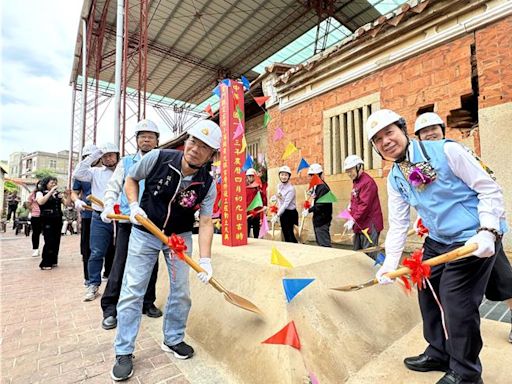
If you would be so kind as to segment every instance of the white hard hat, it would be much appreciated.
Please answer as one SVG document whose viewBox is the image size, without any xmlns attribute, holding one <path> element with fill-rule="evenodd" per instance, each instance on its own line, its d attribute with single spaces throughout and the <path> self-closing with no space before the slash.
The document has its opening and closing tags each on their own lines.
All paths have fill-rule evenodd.
<svg viewBox="0 0 512 384">
<path fill-rule="evenodd" d="M 103 154 L 112 153 L 119 153 L 119 149 L 118 146 L 112 143 L 105 143 L 101 148 Z"/>
<path fill-rule="evenodd" d="M 159 135 L 159 131 L 157 126 L 153 121 L 146 119 L 145 119 L 138 122 L 135 128 L 135 133 L 137 134 L 144 131 L 147 132 L 153 132 L 157 134 L 158 137 Z"/>
<path fill-rule="evenodd" d="M 254 168 L 249 168 L 248 170 L 247 168 L 246 175 L 247 176 L 252 176 L 250 175 L 255 176 L 256 174 L 256 172 Z"/>
<path fill-rule="evenodd" d="M 219 125 L 214 122 L 210 120 L 200 120 L 193 125 L 188 131 L 188 134 L 200 140 L 206 144 L 213 149 L 218 150 L 220 149 L 221 145 L 222 134 Z"/>
<path fill-rule="evenodd" d="M 365 127 L 369 141 L 372 140 L 376 133 L 390 125 L 399 121 L 403 117 L 393 111 L 388 109 L 381 109 L 371 114 L 366 122 Z"/>
<path fill-rule="evenodd" d="M 289 167 L 285 165 L 280 167 L 278 172 L 279 174 L 283 172 L 288 173 L 290 175 L 291 175 L 291 171 L 290 167 Z"/>
<path fill-rule="evenodd" d="M 82 150 L 82 156 L 86 156 L 90 155 L 97 149 L 96 145 L 92 144 L 88 144 L 84 146 Z"/>
<path fill-rule="evenodd" d="M 427 112 L 422 114 L 416 119 L 414 133 L 416 134 L 422 129 L 426 127 L 437 125 L 444 127 L 444 123 L 440 116 L 437 114 L 433 112 Z"/>
<path fill-rule="evenodd" d="M 349 155 L 344 161 L 343 168 L 345 173 L 348 169 L 350 169 L 355 167 L 359 164 L 365 165 L 362 159 L 357 155 Z"/>
<path fill-rule="evenodd" d="M 308 175 L 319 174 L 323 172 L 322 166 L 320 164 L 316 163 L 312 164 L 311 164 L 308 171 Z"/>
</svg>

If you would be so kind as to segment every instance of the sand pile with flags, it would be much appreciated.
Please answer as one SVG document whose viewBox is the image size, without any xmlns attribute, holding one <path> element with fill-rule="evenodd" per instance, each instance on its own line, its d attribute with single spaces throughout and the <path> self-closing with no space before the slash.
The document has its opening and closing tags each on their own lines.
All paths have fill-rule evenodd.
<svg viewBox="0 0 512 384">
<path fill-rule="evenodd" d="M 222 295 L 210 286 L 204 286 L 191 276 L 192 306 L 187 329 L 187 334 L 192 344 L 200 346 L 200 359 L 206 359 L 209 365 L 223 371 L 232 383 L 299 383 L 317 380 L 322 383 L 336 383 L 343 382 L 421 322 L 415 295 L 407 296 L 399 286 L 377 286 L 354 292 L 337 292 L 328 288 L 347 284 L 363 282 L 373 277 L 377 268 L 369 257 L 359 252 L 262 240 L 249 239 L 248 246 L 234 247 L 222 247 L 220 236 L 215 236 L 213 248 L 214 277 L 227 289 L 253 302 L 265 313 L 264 317 L 243 310 L 227 302 Z M 157 296 L 158 303 L 162 306 L 166 296 L 168 280 L 165 268 L 160 268 Z M 196 238 L 194 252 L 194 259 L 198 251 Z"/>
</svg>

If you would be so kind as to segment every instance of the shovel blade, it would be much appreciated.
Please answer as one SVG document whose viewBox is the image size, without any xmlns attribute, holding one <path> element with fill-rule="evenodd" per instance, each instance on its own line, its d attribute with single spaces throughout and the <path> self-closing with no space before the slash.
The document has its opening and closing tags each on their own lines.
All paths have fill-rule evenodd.
<svg viewBox="0 0 512 384">
<path fill-rule="evenodd" d="M 259 315 L 263 316 L 263 313 L 258 307 L 248 300 L 234 293 L 229 291 L 228 291 L 223 292 L 223 293 L 225 300 L 234 305 L 245 310 L 255 313 Z"/>
<path fill-rule="evenodd" d="M 339 287 L 331 288 L 329 289 L 333 290 L 345 292 L 355 291 L 376 285 L 378 282 L 375 278 L 361 284 L 353 285 L 348 285 Z"/>
</svg>

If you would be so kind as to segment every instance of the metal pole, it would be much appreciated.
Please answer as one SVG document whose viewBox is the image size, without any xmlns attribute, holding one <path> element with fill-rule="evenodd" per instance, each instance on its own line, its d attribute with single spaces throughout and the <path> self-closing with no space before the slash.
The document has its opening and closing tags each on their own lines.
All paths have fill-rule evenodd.
<svg viewBox="0 0 512 384">
<path fill-rule="evenodd" d="M 114 106 L 115 110 L 114 123 L 114 143 L 120 146 L 120 124 L 121 102 L 121 79 L 122 69 L 123 47 L 123 38 L 124 4 L 124 0 L 117 0 L 117 9 L 116 32 L 116 51 L 115 74 L 115 89 Z"/>
<path fill-rule="evenodd" d="M 83 32 L 82 30 L 82 133 L 80 139 L 80 148 L 84 147 L 84 142 L 86 130 L 87 96 L 87 26 L 84 18 L 82 21 Z"/>
<path fill-rule="evenodd" d="M 72 84 L 72 92 L 71 115 L 71 126 L 70 145 L 69 150 L 68 169 L 67 188 L 70 189 L 71 187 L 71 177 L 73 166 L 73 154 L 74 146 L 73 148 L 74 138 L 74 130 L 75 108 L 76 92 L 75 81 Z M 79 152 L 79 156 L 81 155 L 82 149 L 80 146 Z"/>
</svg>

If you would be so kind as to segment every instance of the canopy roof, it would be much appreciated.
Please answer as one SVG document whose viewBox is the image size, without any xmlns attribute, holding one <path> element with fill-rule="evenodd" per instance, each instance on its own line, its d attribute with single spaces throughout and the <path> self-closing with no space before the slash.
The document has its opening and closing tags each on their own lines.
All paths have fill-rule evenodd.
<svg viewBox="0 0 512 384">
<path fill-rule="evenodd" d="M 149 0 L 148 20 L 147 93 L 153 98 L 186 103 L 194 106 L 208 99 L 219 80 L 226 77 L 237 78 L 244 74 L 251 81 L 273 61 L 288 61 L 294 64 L 306 60 L 315 53 L 314 45 L 318 38 L 312 39 L 312 29 L 322 21 L 327 46 L 352 33 L 360 27 L 376 19 L 386 12 L 402 4 L 406 0 L 357 0 L 351 1 L 317 0 Z M 84 0 L 81 17 L 86 20 L 94 17 L 94 29 L 90 43 L 91 50 L 88 68 L 88 78 L 95 78 L 96 62 L 100 60 L 99 80 L 114 84 L 115 37 L 117 0 Z M 136 89 L 138 85 L 135 54 L 139 44 L 139 1 L 129 1 L 129 26 L 130 36 L 128 53 L 129 65 L 128 87 Z M 81 59 L 82 29 L 78 28 L 77 40 L 71 78 L 71 82 L 76 82 L 81 74 Z M 93 53 L 101 43 L 101 57 Z M 106 23 L 101 23 L 102 14 Z M 100 33 L 103 24 L 105 33 Z"/>
</svg>

